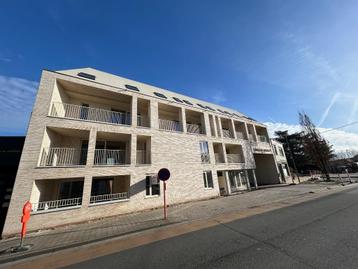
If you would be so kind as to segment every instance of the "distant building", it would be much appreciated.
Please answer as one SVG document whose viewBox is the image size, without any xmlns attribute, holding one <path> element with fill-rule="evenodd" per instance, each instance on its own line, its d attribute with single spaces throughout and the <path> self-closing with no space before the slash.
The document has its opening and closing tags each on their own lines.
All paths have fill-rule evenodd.
<svg viewBox="0 0 358 269">
<path fill-rule="evenodd" d="M 24 142 L 25 138 L 24 136 L 0 136 L 0 208 L 0 232 L 2 231 L 8 209 L 13 188 L 19 163 Z"/>
<path fill-rule="evenodd" d="M 19 218 L 24 201 L 30 200 L 33 206 L 32 216 L 28 226 L 28 230 L 36 230 L 162 206 L 162 186 L 155 177 L 159 169 L 165 167 L 171 171 L 171 177 L 168 183 L 168 202 L 172 204 L 224 195 L 228 195 L 266 184 L 277 184 L 281 182 L 272 150 L 266 126 L 237 111 L 156 87 L 89 68 L 62 71 L 43 71 L 36 100 L 31 117 L 19 168 L 3 233 L 7 235 L 18 233 L 20 228 Z"/>
<path fill-rule="evenodd" d="M 274 139 L 271 139 L 272 148 L 273 150 L 277 165 L 277 167 L 280 177 L 281 182 L 284 183 L 292 183 L 292 179 L 290 171 L 285 153 L 283 146 L 283 144 L 278 141 Z"/>
</svg>

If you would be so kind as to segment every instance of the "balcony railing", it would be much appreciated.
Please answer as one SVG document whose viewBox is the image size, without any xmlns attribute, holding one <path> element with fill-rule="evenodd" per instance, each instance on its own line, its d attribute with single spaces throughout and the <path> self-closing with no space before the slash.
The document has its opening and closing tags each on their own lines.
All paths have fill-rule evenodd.
<svg viewBox="0 0 358 269">
<path fill-rule="evenodd" d="M 259 142 L 266 143 L 268 143 L 268 140 L 266 136 L 262 135 L 257 135 Z"/>
<path fill-rule="evenodd" d="M 89 107 L 63 103 L 59 102 L 54 102 L 50 112 L 50 116 L 66 118 L 73 119 L 78 119 L 88 121 L 102 122 L 116 124 L 127 125 L 131 125 L 131 118 L 129 114 L 125 113 L 96 108 Z"/>
<path fill-rule="evenodd" d="M 43 149 L 41 158 L 39 166 L 51 166 L 56 167 L 63 166 L 84 165 L 86 164 L 87 154 L 87 150 L 85 150 L 73 148 L 52 147 L 50 148 L 45 148 Z"/>
<path fill-rule="evenodd" d="M 245 139 L 244 133 L 242 132 L 236 132 L 237 139 Z"/>
<path fill-rule="evenodd" d="M 255 136 L 253 134 L 249 134 L 249 140 L 251 141 L 255 141 Z"/>
<path fill-rule="evenodd" d="M 177 131 L 182 132 L 182 127 L 180 122 L 171 120 L 159 119 L 159 129 L 173 131 Z"/>
<path fill-rule="evenodd" d="M 123 200 L 129 199 L 129 195 L 128 192 L 123 192 L 121 193 L 107 194 L 92 196 L 90 198 L 90 203 L 92 204 L 97 203 L 101 203 L 110 201 Z"/>
<path fill-rule="evenodd" d="M 243 163 L 244 161 L 241 155 L 239 154 L 227 154 L 227 162 L 230 163 Z"/>
<path fill-rule="evenodd" d="M 224 160 L 224 156 L 222 154 L 216 153 L 215 154 L 215 162 L 218 163 L 224 163 L 225 161 Z"/>
<path fill-rule="evenodd" d="M 126 150 L 118 150 L 100 149 L 96 149 L 95 152 L 94 161 L 94 165 L 121 165 L 126 164 Z"/>
<path fill-rule="evenodd" d="M 46 201 L 36 203 L 32 203 L 32 212 L 45 211 L 49 210 L 53 210 L 61 208 L 71 207 L 80 206 L 82 203 L 82 197 L 77 197 L 79 198 L 74 198 L 58 200 Z"/>
<path fill-rule="evenodd" d="M 137 126 L 146 127 L 150 127 L 150 122 L 149 117 L 140 115 L 138 115 L 137 118 Z"/>
<path fill-rule="evenodd" d="M 187 132 L 190 133 L 203 134 L 203 129 L 202 131 L 201 125 L 197 124 L 190 124 L 188 123 L 186 124 Z"/>
<path fill-rule="evenodd" d="M 222 129 L 223 137 L 229 138 L 233 138 L 234 137 L 231 131 L 227 129 Z"/>
<path fill-rule="evenodd" d="M 201 153 L 201 162 L 204 163 L 210 163 L 210 157 L 209 153 Z"/>
<path fill-rule="evenodd" d="M 148 154 L 146 150 L 137 150 L 136 159 L 136 163 L 139 164 L 150 164 L 150 159 Z"/>
</svg>

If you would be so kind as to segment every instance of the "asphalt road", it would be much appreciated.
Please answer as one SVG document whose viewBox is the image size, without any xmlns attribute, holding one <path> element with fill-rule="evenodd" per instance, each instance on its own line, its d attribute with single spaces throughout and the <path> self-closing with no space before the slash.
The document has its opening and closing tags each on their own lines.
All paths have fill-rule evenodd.
<svg viewBox="0 0 358 269">
<path fill-rule="evenodd" d="M 358 268 L 358 187 L 349 190 L 297 205 L 277 210 L 206 229 L 124 251 L 73 265 L 67 268 L 224 268 L 354 268 Z"/>
</svg>

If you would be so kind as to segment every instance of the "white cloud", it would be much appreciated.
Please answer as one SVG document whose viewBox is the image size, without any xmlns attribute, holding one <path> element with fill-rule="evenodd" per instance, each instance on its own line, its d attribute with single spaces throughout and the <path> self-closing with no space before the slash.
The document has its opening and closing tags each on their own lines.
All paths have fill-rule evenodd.
<svg viewBox="0 0 358 269">
<path fill-rule="evenodd" d="M 331 129 L 323 128 L 318 128 L 324 138 L 332 144 L 335 151 L 339 152 L 347 150 L 358 150 L 358 134 L 354 133 L 347 132 L 342 130 L 335 130 L 327 131 Z M 283 131 L 288 130 L 288 133 L 292 133 L 296 132 L 301 131 L 300 125 L 291 125 L 284 123 L 280 123 L 266 122 L 265 125 L 267 125 L 270 136 L 274 137 L 275 131 Z"/>
<path fill-rule="evenodd" d="M 215 103 L 221 103 L 221 104 L 227 101 L 227 100 L 226 96 L 225 96 L 223 91 L 216 91 L 216 92 L 211 98 L 211 100 Z"/>
<path fill-rule="evenodd" d="M 20 78 L 3 76 L 0 75 L 0 126 L 1 134 L 5 134 L 9 135 L 14 134 L 24 134 L 28 123 L 28 121 L 32 108 L 35 98 L 38 83 L 36 82 Z"/>
</svg>

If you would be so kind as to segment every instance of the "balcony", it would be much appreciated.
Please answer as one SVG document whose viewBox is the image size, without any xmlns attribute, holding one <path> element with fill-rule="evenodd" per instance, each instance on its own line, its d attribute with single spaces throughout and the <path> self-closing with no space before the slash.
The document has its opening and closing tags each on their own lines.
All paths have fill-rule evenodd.
<svg viewBox="0 0 358 269">
<path fill-rule="evenodd" d="M 104 194 L 100 195 L 90 196 L 90 202 L 91 204 L 108 202 L 113 201 L 125 200 L 129 199 L 129 195 L 128 192 L 124 192 L 120 193 Z"/>
<path fill-rule="evenodd" d="M 149 118 L 150 112 L 150 101 L 145 99 L 139 98 L 137 100 L 137 126 L 146 127 L 150 128 L 150 116 Z"/>
<path fill-rule="evenodd" d="M 224 156 L 222 154 L 216 153 L 215 154 L 215 162 L 218 163 L 225 163 Z"/>
<path fill-rule="evenodd" d="M 48 166 L 57 167 L 73 166 L 82 165 L 86 165 L 87 153 L 87 149 L 83 150 L 84 149 L 70 148 L 55 147 L 51 148 L 45 148 L 43 149 L 39 166 L 44 167 L 50 167 Z"/>
<path fill-rule="evenodd" d="M 150 125 L 150 120 L 148 116 L 138 115 L 137 116 L 137 126 L 146 127 L 148 127 L 149 129 Z"/>
<path fill-rule="evenodd" d="M 115 202 L 128 200 L 130 197 L 129 191 L 130 189 L 130 176 L 116 176 L 112 177 L 105 177 L 93 178 L 91 189 L 90 204 L 95 204 Z"/>
<path fill-rule="evenodd" d="M 106 149 L 96 149 L 95 152 L 94 161 L 94 165 L 123 165 L 127 163 L 126 160 L 126 150 L 116 149 L 118 150 Z"/>
<path fill-rule="evenodd" d="M 129 113 L 126 113 L 90 107 L 58 102 L 53 102 L 51 107 L 50 116 L 57 117 L 72 119 L 76 119 L 86 121 L 90 121 L 123 125 L 131 125 L 131 117 Z"/>
<path fill-rule="evenodd" d="M 268 143 L 268 139 L 267 138 L 265 135 L 257 135 L 258 139 L 258 141 L 264 143 Z"/>
<path fill-rule="evenodd" d="M 191 124 L 187 123 L 186 125 L 187 131 L 187 133 L 199 134 L 203 134 L 205 133 L 202 128 L 201 125 L 197 124 Z"/>
<path fill-rule="evenodd" d="M 243 132 L 236 132 L 237 139 L 245 139 L 245 136 Z"/>
<path fill-rule="evenodd" d="M 244 163 L 244 161 L 241 155 L 239 154 L 227 154 L 227 162 L 230 163 Z"/>
<path fill-rule="evenodd" d="M 45 201 L 36 203 L 32 203 L 32 212 L 50 211 L 71 207 L 77 207 L 81 206 L 82 202 L 82 197 L 78 197 L 76 198 L 63 199 L 59 200 Z"/>
<path fill-rule="evenodd" d="M 159 129 L 170 131 L 174 131 L 181 132 L 183 131 L 182 127 L 179 121 L 168 120 L 164 119 L 159 119 Z"/>
<path fill-rule="evenodd" d="M 233 134 L 232 134 L 231 130 L 227 129 L 222 129 L 223 137 L 228 138 L 234 138 Z"/>
<path fill-rule="evenodd" d="M 210 163 L 210 157 L 209 153 L 201 153 L 201 162 L 204 163 Z"/>
<path fill-rule="evenodd" d="M 136 163 L 139 164 L 150 164 L 150 159 L 148 155 L 147 151 L 143 150 L 137 150 L 136 157 Z"/>
</svg>

